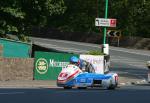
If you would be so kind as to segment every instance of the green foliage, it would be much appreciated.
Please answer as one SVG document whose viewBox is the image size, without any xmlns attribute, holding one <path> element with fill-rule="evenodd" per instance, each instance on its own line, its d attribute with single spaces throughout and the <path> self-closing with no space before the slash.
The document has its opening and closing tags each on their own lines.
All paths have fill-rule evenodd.
<svg viewBox="0 0 150 103">
<path fill-rule="evenodd" d="M 58 27 L 61 31 L 70 31 L 72 32 L 77 31 L 88 32 L 92 32 L 93 28 L 95 28 L 94 21 L 94 20 L 96 16 L 96 8 L 95 3 L 96 5 L 96 0 L 92 1 L 94 0 L 64 0 L 65 4 L 67 8 L 64 14 L 60 16 L 56 16 L 49 19 L 49 25 L 52 26 Z"/>
<path fill-rule="evenodd" d="M 33 27 L 52 27 L 57 28 L 62 31 L 81 32 L 99 32 L 99 30 L 95 25 L 95 18 L 98 17 L 102 18 L 104 17 L 105 9 L 105 0 L 0 0 L 0 34 L 6 35 L 4 34 L 9 33 L 20 35 L 22 34 L 26 35 L 30 35 Z M 117 20 L 117 25 L 116 29 L 122 30 L 122 34 L 124 35 L 135 36 L 150 37 L 150 27 L 149 22 L 150 24 L 150 0 L 109 0 L 108 18 L 116 18 Z"/>
<path fill-rule="evenodd" d="M 10 16 L 14 16 L 14 17 L 23 19 L 25 14 L 22 12 L 21 11 L 19 8 L 15 8 L 7 7 L 1 7 L 0 10 L 4 12 L 5 13 L 12 15 Z"/>
<path fill-rule="evenodd" d="M 108 7 L 109 7 L 108 12 L 108 18 L 116 18 L 117 20 L 117 27 L 115 28 L 109 28 L 112 29 L 122 30 L 122 34 L 126 36 L 135 36 L 150 37 L 150 24 L 149 26 L 150 20 L 150 11 L 149 13 L 150 7 L 150 0 L 109 0 Z M 95 18 L 97 17 L 104 18 L 105 10 L 105 0 L 64 0 L 65 3 L 67 8 L 65 13 L 61 16 L 56 16 L 49 19 L 49 26 L 54 26 L 58 28 L 62 31 L 68 31 L 75 32 L 73 31 L 92 32 L 99 32 L 95 26 Z"/>
<path fill-rule="evenodd" d="M 150 28 L 149 21 L 150 23 L 150 11 L 149 13 L 150 7 L 150 1 L 148 0 L 111 0 L 110 3 L 110 8 L 109 17 L 117 18 L 117 23 L 118 21 L 117 28 L 122 30 L 123 32 L 123 34 L 131 36 L 135 36 L 150 37 L 150 30 L 147 28 Z"/>
<path fill-rule="evenodd" d="M 22 34 L 18 36 L 19 40 L 23 41 L 24 42 L 31 42 L 28 36 L 26 36 Z"/>
<path fill-rule="evenodd" d="M 86 54 L 95 55 L 103 55 L 105 54 L 100 51 L 96 50 L 91 50 L 93 51 L 90 51 Z"/>
<path fill-rule="evenodd" d="M 48 24 L 47 19 L 52 16 L 54 15 L 58 15 L 63 14 L 66 8 L 65 8 L 63 0 L 1 0 L 0 3 L 0 34 L 4 34 L 9 33 L 17 35 L 22 35 L 20 34 L 27 35 L 31 34 L 31 31 L 34 26 L 42 27 L 47 25 Z"/>
</svg>

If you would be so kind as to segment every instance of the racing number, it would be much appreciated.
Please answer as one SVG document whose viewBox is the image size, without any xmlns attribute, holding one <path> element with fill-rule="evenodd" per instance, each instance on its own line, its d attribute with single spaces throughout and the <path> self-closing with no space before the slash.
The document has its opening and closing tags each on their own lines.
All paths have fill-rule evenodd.
<svg viewBox="0 0 150 103">
<path fill-rule="evenodd" d="M 60 77 L 67 77 L 69 75 L 66 73 L 62 73 L 61 72 Z"/>
</svg>

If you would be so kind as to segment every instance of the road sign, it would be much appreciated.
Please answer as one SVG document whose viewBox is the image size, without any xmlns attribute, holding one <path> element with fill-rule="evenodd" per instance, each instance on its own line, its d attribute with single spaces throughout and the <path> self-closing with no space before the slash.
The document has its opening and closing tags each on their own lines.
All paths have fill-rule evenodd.
<svg viewBox="0 0 150 103">
<path fill-rule="evenodd" d="M 118 47 L 120 43 L 121 31 L 119 30 L 109 30 L 107 31 L 107 35 L 108 41 L 110 37 L 111 38 L 113 39 L 110 39 L 111 42 L 116 42 Z"/>
<path fill-rule="evenodd" d="M 119 30 L 108 30 L 107 33 L 107 37 L 116 37 L 120 38 L 121 36 L 121 31 Z"/>
<path fill-rule="evenodd" d="M 96 18 L 95 21 L 95 26 L 99 26 L 110 27 L 116 27 L 116 19 L 110 19 L 100 18 Z"/>
</svg>

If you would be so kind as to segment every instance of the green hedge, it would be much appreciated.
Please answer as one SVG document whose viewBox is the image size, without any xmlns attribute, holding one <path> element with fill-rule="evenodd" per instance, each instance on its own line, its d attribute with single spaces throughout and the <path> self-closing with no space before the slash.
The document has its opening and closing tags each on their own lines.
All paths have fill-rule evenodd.
<svg viewBox="0 0 150 103">
<path fill-rule="evenodd" d="M 90 51 L 86 54 L 95 55 L 103 55 L 105 54 L 98 50 L 93 50 L 91 51 Z"/>
</svg>

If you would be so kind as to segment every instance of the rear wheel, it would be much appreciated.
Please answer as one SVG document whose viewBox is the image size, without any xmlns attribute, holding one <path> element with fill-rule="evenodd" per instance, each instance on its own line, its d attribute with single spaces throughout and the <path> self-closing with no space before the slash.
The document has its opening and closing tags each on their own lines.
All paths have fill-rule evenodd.
<svg viewBox="0 0 150 103">
<path fill-rule="evenodd" d="M 66 86 L 65 85 L 64 89 L 72 89 L 72 87 Z"/>
<path fill-rule="evenodd" d="M 110 86 L 106 88 L 109 90 L 115 90 L 116 86 L 117 85 L 112 85 L 114 84 L 110 85 Z"/>
<path fill-rule="evenodd" d="M 78 89 L 87 89 L 87 87 L 78 87 Z"/>
<path fill-rule="evenodd" d="M 108 88 L 106 89 L 113 90 L 118 86 L 118 76 L 117 74 L 114 78 L 115 82 L 116 83 L 112 84 L 112 80 L 110 80 L 110 84 Z"/>
</svg>

